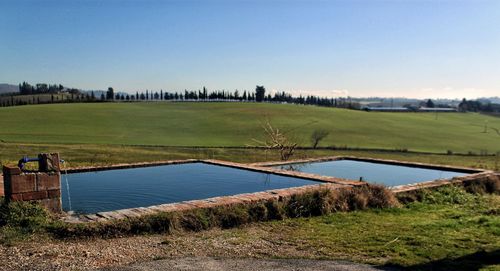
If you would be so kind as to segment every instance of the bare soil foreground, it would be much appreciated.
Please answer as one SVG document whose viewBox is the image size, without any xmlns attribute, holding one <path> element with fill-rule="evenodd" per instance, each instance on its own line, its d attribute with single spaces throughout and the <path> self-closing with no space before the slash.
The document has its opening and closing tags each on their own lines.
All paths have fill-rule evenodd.
<svg viewBox="0 0 500 271">
<path fill-rule="evenodd" d="M 258 270 L 275 271 L 292 271 L 296 270 L 307 271 L 363 271 L 382 270 L 366 265 L 356 264 L 348 262 L 338 261 L 313 260 L 297 259 L 274 259 L 270 260 L 250 259 L 239 259 L 209 258 L 179 258 L 160 260 L 137 264 L 132 265 L 128 267 L 120 267 L 105 269 L 103 271 L 116 271 L 120 270 L 129 271 L 175 270 L 196 271 L 227 271 L 231 270 L 248 271 Z"/>
<path fill-rule="evenodd" d="M 283 270 L 380 270 L 368 265 L 356 264 L 344 261 L 334 261 L 299 259 L 293 260 L 276 260 L 264 259 L 279 255 L 288 258 L 321 258 L 319 254 L 315 256 L 311 255 L 311 251 L 305 251 L 292 244 L 283 244 L 279 241 L 265 240 L 259 238 L 248 242 L 242 242 L 236 238 L 227 238 L 224 230 L 214 230 L 200 234 L 212 236 L 212 238 L 188 238 L 183 234 L 177 237 L 166 237 L 161 235 L 130 237 L 104 240 L 99 239 L 72 241 L 54 241 L 40 240 L 22 244 L 10 247 L 0 245 L 0 270 L 147 270 Z"/>
</svg>

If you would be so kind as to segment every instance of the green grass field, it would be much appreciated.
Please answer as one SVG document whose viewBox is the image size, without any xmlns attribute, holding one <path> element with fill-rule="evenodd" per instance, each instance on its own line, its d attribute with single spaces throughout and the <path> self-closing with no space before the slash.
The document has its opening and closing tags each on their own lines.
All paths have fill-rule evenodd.
<svg viewBox="0 0 500 271">
<path fill-rule="evenodd" d="M 143 146 L 104 145 L 90 144 L 40 144 L 0 143 L 0 165 L 7 164 L 14 164 L 23 156 L 31 156 L 39 153 L 58 152 L 66 162 L 65 166 L 69 167 L 106 165 L 122 163 L 131 163 L 151 161 L 183 159 L 215 159 L 245 163 L 276 161 L 280 159 L 278 152 L 270 150 L 241 148 L 199 148 L 177 147 Z M 300 159 L 338 155 L 390 159 L 413 162 L 417 162 L 488 169 L 500 171 L 500 156 L 460 155 L 429 154 L 401 152 L 347 150 L 307 149 L 301 149 L 296 151 L 292 159 Z"/>
<path fill-rule="evenodd" d="M 442 113 L 438 115 L 434 113 L 381 113 L 357 111 L 310 106 L 243 103 L 178 103 L 156 102 L 154 103 L 109 103 L 36 105 L 0 108 L 0 141 L 15 143 L 57 143 L 186 146 L 242 146 L 255 144 L 252 139 L 262 139 L 263 135 L 261 124 L 268 118 L 275 127 L 285 131 L 303 146 L 310 146 L 310 135 L 315 129 L 322 128 L 331 132 L 319 146 L 342 146 L 368 148 L 405 149 L 414 151 L 445 152 L 449 150 L 456 152 L 495 153 L 500 151 L 500 136 L 493 128 L 500 129 L 500 118 L 470 113 Z M 487 121 L 489 128 L 485 134 L 484 126 Z"/>
<path fill-rule="evenodd" d="M 500 218 L 498 214 L 500 206 L 500 197 L 496 195 L 481 196 L 468 194 L 456 188 L 445 187 L 428 195 L 426 200 L 405 205 L 401 208 L 375 209 L 345 213 L 335 213 L 318 217 L 292 219 L 254 224 L 250 226 L 222 231 L 218 230 L 167 236 L 165 241 L 167 256 L 187 256 L 192 254 L 215 257 L 305 258 L 320 259 L 341 259 L 383 266 L 391 266 L 405 270 L 484 270 L 500 270 Z"/>
</svg>

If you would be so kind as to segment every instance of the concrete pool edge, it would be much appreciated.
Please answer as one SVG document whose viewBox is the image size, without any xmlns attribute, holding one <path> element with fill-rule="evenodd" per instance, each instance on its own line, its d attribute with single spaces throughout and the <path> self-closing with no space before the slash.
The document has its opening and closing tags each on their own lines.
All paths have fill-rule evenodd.
<svg viewBox="0 0 500 271">
<path fill-rule="evenodd" d="M 132 163 L 125 163 L 109 165 L 99 166 L 93 166 L 75 167 L 65 168 L 61 169 L 61 173 L 77 173 L 90 172 L 110 170 L 127 169 L 135 168 L 150 167 L 166 165 L 171 165 L 180 164 L 201 162 L 203 160 L 195 159 L 185 159 L 181 160 L 164 160 L 148 162 Z"/>
</svg>

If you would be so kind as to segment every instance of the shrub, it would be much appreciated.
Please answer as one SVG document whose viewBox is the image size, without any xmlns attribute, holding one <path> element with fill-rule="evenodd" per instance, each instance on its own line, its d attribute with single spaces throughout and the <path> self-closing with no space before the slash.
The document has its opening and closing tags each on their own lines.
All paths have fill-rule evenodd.
<svg viewBox="0 0 500 271">
<path fill-rule="evenodd" d="M 238 205 L 233 206 L 221 207 L 216 209 L 216 215 L 218 218 L 220 227 L 225 228 L 229 228 L 239 226 L 245 224 L 249 222 L 249 215 L 247 210 L 244 206 Z"/>
<path fill-rule="evenodd" d="M 463 185 L 464 188 L 467 192 L 477 194 L 500 194 L 500 179 L 499 175 L 492 175 L 472 180 L 464 182 Z"/>
<path fill-rule="evenodd" d="M 332 211 L 363 210 L 369 208 L 385 208 L 397 206 L 400 204 L 392 192 L 382 185 L 366 184 L 367 185 L 353 187 L 352 189 L 345 189 L 333 191 L 333 195 L 334 199 L 332 205 Z"/>
<path fill-rule="evenodd" d="M 331 191 L 325 189 L 325 190 L 316 191 L 302 194 L 294 195 L 288 200 L 286 207 L 286 213 L 288 217 L 304 217 L 317 216 L 327 214 L 331 212 L 331 199 L 330 195 Z"/>
<path fill-rule="evenodd" d="M 29 202 L 12 202 L 8 203 L 2 202 L 0 206 L 0 226 L 7 225 L 20 228 L 23 232 L 32 233 L 38 231 L 49 223 L 50 217 L 47 211 L 41 206 L 37 204 Z"/>
<path fill-rule="evenodd" d="M 398 195 L 399 200 L 405 204 L 413 202 L 420 202 L 428 204 L 464 204 L 473 201 L 475 198 L 475 196 L 466 192 L 462 187 L 455 185 L 449 185 L 445 186 L 441 186 L 433 189 L 422 189 L 408 192 Z"/>
<path fill-rule="evenodd" d="M 214 220 L 213 213 L 208 211 L 205 208 L 200 210 L 195 210 L 184 213 L 178 217 L 180 225 L 177 226 L 181 228 L 190 231 L 199 231 L 209 229 L 215 225 Z"/>
<path fill-rule="evenodd" d="M 267 210 L 267 218 L 270 220 L 281 220 L 285 218 L 285 214 L 283 206 L 283 203 L 279 201 L 270 200 L 265 203 L 265 206 Z"/>
<path fill-rule="evenodd" d="M 383 208 L 394 207 L 399 205 L 399 203 L 397 199 L 393 193 L 384 186 L 375 184 L 369 184 L 371 185 L 367 185 L 367 187 L 369 195 L 368 207 L 375 208 Z"/>
<path fill-rule="evenodd" d="M 420 190 L 414 190 L 401 193 L 398 193 L 396 196 L 398 200 L 401 204 L 406 204 L 414 202 L 418 202 L 422 201 L 423 196 L 423 192 L 422 189 L 418 189 Z"/>
<path fill-rule="evenodd" d="M 249 217 L 250 221 L 255 222 L 260 221 L 264 221 L 268 220 L 268 211 L 264 203 L 258 203 L 257 204 L 250 206 L 248 211 L 249 213 Z"/>
</svg>

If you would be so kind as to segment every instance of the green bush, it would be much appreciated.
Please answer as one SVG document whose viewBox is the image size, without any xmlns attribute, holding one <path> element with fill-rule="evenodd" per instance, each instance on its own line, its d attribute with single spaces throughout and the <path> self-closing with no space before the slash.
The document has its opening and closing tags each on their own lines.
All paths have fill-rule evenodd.
<svg viewBox="0 0 500 271">
<path fill-rule="evenodd" d="M 42 207 L 36 204 L 27 202 L 14 202 L 6 203 L 2 198 L 0 201 L 0 243 L 6 245 L 10 245 L 15 242 L 22 240 L 34 233 L 44 232 L 46 227 L 49 225 L 52 220 L 47 211 Z"/>
<path fill-rule="evenodd" d="M 255 222 L 268 220 L 268 210 L 265 205 L 266 204 L 261 203 L 257 203 L 257 204 L 250 206 L 248 210 L 249 216 L 250 221 Z"/>
<path fill-rule="evenodd" d="M 44 208 L 37 204 L 29 202 L 9 202 L 11 203 L 2 202 L 0 208 L 0 226 L 7 225 L 11 227 L 17 227 L 24 232 L 31 233 L 35 232 L 45 227 L 50 221 L 50 216 Z"/>
<path fill-rule="evenodd" d="M 430 189 L 423 189 L 412 191 L 398 195 L 399 200 L 405 204 L 413 202 L 419 202 L 427 204 L 463 204 L 472 202 L 476 197 L 472 194 L 468 193 L 463 187 L 455 185 L 448 185 Z"/>
<path fill-rule="evenodd" d="M 332 198 L 331 195 L 333 192 L 325 189 L 325 190 L 316 191 L 303 194 L 293 195 L 288 201 L 286 208 L 286 212 L 287 216 L 292 218 L 299 217 L 303 217 L 318 216 L 330 213 L 332 209 L 331 206 L 331 202 Z"/>
<path fill-rule="evenodd" d="M 495 175 L 491 176 L 487 176 L 483 178 L 476 179 L 464 182 L 463 185 L 466 191 L 470 193 L 479 194 L 500 194 L 500 179 L 499 175 Z"/>
<path fill-rule="evenodd" d="M 249 219 L 248 206 L 242 205 L 236 205 L 232 206 L 222 207 L 217 208 L 215 213 L 218 218 L 219 223 L 220 227 L 224 228 L 228 228 L 235 227 L 248 223 Z"/>
<path fill-rule="evenodd" d="M 195 210 L 186 212 L 181 215 L 178 219 L 180 225 L 176 225 L 184 230 L 195 231 L 199 231 L 208 229 L 214 226 L 214 217 L 213 213 L 206 209 Z"/>
<path fill-rule="evenodd" d="M 270 200 L 264 203 L 267 210 L 267 219 L 270 220 L 281 220 L 285 218 L 285 212 L 283 207 L 283 203 L 279 201 Z"/>
</svg>

